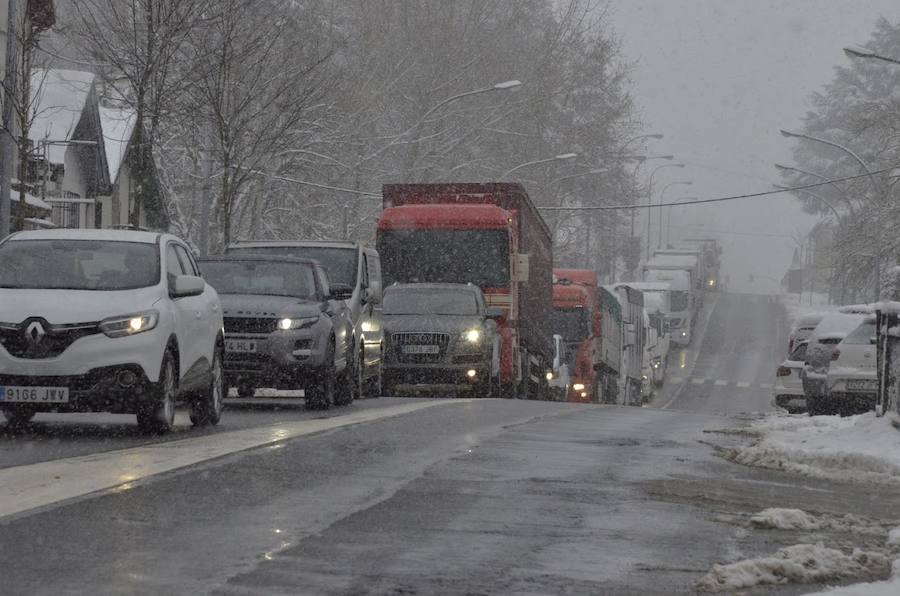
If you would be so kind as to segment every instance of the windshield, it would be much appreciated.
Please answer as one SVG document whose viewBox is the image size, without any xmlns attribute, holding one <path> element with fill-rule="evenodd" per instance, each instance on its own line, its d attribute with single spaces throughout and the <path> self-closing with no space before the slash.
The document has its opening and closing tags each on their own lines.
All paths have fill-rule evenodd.
<svg viewBox="0 0 900 596">
<path fill-rule="evenodd" d="M 680 312 L 688 309 L 689 301 L 689 292 L 685 291 L 670 291 L 670 298 L 672 312 Z"/>
<path fill-rule="evenodd" d="M 356 287 L 358 256 L 357 248 L 347 247 L 289 246 L 270 246 L 248 247 L 235 246 L 228 249 L 226 253 L 230 255 L 251 254 L 288 256 L 317 260 L 326 271 L 331 282 L 348 285 L 352 288 Z"/>
<path fill-rule="evenodd" d="M 63 289 L 101 291 L 135 289 L 155 285 L 160 281 L 159 247 L 155 244 L 130 242 L 87 240 L 14 240 L 0 244 L 0 288 L 21 289 Z"/>
<path fill-rule="evenodd" d="M 507 233 L 501 230 L 393 230 L 379 232 L 378 243 L 385 283 L 472 283 L 482 288 L 496 288 L 508 286 L 510 282 L 509 272 L 510 260 Z"/>
<path fill-rule="evenodd" d="M 307 299 L 314 299 L 316 295 L 314 268 L 306 264 L 270 262 L 251 260 L 222 260 L 220 261 L 204 261 L 202 267 L 204 278 L 221 294 L 239 294 L 285 296 Z"/>
<path fill-rule="evenodd" d="M 851 345 L 874 344 L 876 339 L 876 327 L 874 322 L 868 322 L 861 325 L 843 339 L 842 343 Z"/>
<path fill-rule="evenodd" d="M 644 302 L 644 307 L 649 312 L 657 311 L 666 312 L 666 296 L 667 292 L 661 291 L 655 291 L 643 290 Z"/>
<path fill-rule="evenodd" d="M 551 311 L 549 328 L 553 333 L 561 335 L 568 343 L 580 342 L 587 338 L 591 332 L 590 317 L 590 310 L 583 308 L 555 308 Z"/>
<path fill-rule="evenodd" d="M 478 315 L 478 302 L 474 293 L 470 291 L 461 291 L 443 290 L 445 291 L 404 289 L 385 292 L 383 302 L 383 311 L 385 315 L 418 315 L 422 314 L 445 315 Z"/>
</svg>

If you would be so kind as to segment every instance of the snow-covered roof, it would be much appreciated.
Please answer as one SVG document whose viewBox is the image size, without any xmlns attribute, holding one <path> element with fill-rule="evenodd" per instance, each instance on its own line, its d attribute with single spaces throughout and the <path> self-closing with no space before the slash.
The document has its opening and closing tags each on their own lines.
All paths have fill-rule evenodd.
<svg viewBox="0 0 900 596">
<path fill-rule="evenodd" d="M 129 142 L 133 133 L 136 120 L 135 111 L 129 107 L 113 107 L 102 103 L 99 107 L 99 113 L 108 170 L 110 182 L 115 182 L 127 151 Z"/>
<path fill-rule="evenodd" d="M 57 229 L 55 230 L 43 230 L 25 231 L 17 233 L 12 240 L 52 240 L 56 239 L 77 240 L 99 240 L 146 243 L 156 243 L 161 234 L 154 232 L 131 230 L 101 229 Z"/>
<path fill-rule="evenodd" d="M 48 210 L 52 209 L 51 205 L 36 196 L 29 193 L 25 193 L 25 201 L 27 205 L 38 208 Z M 10 194 L 11 201 L 20 201 L 20 191 L 13 190 Z"/>
<path fill-rule="evenodd" d="M 95 78 L 93 73 L 80 71 L 59 69 L 33 69 L 31 77 L 31 87 L 34 94 L 34 116 L 28 136 L 36 145 L 40 140 L 61 141 L 72 140 L 72 135 L 81 117 Z M 50 162 L 54 164 L 63 164 L 67 145 L 49 145 L 47 154 Z"/>
</svg>

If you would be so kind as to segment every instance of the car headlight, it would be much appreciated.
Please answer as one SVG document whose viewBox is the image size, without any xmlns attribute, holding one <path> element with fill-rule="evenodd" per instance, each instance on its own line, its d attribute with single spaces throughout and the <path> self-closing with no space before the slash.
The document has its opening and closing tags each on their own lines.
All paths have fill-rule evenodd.
<svg viewBox="0 0 900 596">
<path fill-rule="evenodd" d="M 582 383 L 574 383 L 572 387 L 574 391 L 579 392 L 584 390 L 586 386 Z"/>
<path fill-rule="evenodd" d="M 476 343 L 480 342 L 482 335 L 481 329 L 474 328 L 467 330 L 462 334 L 465 340 L 470 343 Z"/>
<path fill-rule="evenodd" d="M 319 319 L 319 317 L 305 317 L 301 318 L 281 318 L 278 322 L 278 329 L 283 330 L 301 329 L 310 327 L 316 323 Z"/>
<path fill-rule="evenodd" d="M 99 325 L 100 330 L 107 336 L 112 338 L 129 336 L 151 330 L 156 327 L 159 317 L 158 311 L 154 310 L 149 310 L 144 312 L 108 318 L 102 321 Z"/>
</svg>

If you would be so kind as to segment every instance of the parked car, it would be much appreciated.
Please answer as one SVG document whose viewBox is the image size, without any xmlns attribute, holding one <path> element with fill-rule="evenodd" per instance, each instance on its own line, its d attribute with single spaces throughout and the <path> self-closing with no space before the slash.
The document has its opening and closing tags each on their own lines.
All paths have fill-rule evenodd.
<svg viewBox="0 0 900 596">
<path fill-rule="evenodd" d="M 233 244 L 227 249 L 226 254 L 233 255 L 257 254 L 290 256 L 317 260 L 325 269 L 332 283 L 349 285 L 353 292 L 345 300 L 352 323 L 353 356 L 351 363 L 354 395 L 358 397 L 379 397 L 381 393 L 381 379 L 383 354 L 382 293 L 382 277 L 380 260 L 378 252 L 357 242 L 341 241 L 246 241 Z"/>
<path fill-rule="evenodd" d="M 811 413 L 816 414 L 838 414 L 847 415 L 874 410 L 877 397 L 876 340 L 876 324 L 874 316 L 868 315 L 858 327 L 844 338 L 833 351 L 831 364 L 827 374 L 827 399 L 816 402 Z"/>
<path fill-rule="evenodd" d="M 806 403 L 801 376 L 806 356 L 808 341 L 802 340 L 797 342 L 793 350 L 777 368 L 774 386 L 774 404 L 778 407 L 783 408 L 790 413 L 800 413 L 806 411 Z"/>
<path fill-rule="evenodd" d="M 353 401 L 350 360 L 353 347 L 351 340 L 352 320 L 344 301 L 353 290 L 344 284 L 331 284 L 325 271 L 316 260 L 250 254 L 241 256 L 210 257 L 200 260 L 206 278 L 219 292 L 223 306 L 225 337 L 225 370 L 229 386 L 236 386 L 239 397 L 252 397 L 258 387 L 273 387 L 279 389 L 303 389 L 308 409 L 326 409 L 334 405 L 347 405 Z"/>
<path fill-rule="evenodd" d="M 864 315 L 859 314 L 827 313 L 822 319 L 809 338 L 805 361 L 802 376 L 802 380 L 807 409 L 811 413 L 815 411 L 818 402 L 827 398 L 827 372 L 831 362 L 832 354 L 838 343 L 859 325 L 863 321 Z"/>
<path fill-rule="evenodd" d="M 447 386 L 457 389 L 462 386 L 474 389 L 476 396 L 487 397 L 498 394 L 500 357 L 500 337 L 495 320 L 504 314 L 502 310 L 487 308 L 481 289 L 471 284 L 393 284 L 384 291 L 384 315 L 386 344 L 384 371 L 384 389 L 386 393 L 393 391 L 397 386 L 417 384 Z"/>
<path fill-rule="evenodd" d="M 824 316 L 824 313 L 819 312 L 802 314 L 794 320 L 791 326 L 788 339 L 788 354 L 794 350 L 795 345 L 801 341 L 807 340 L 815 329 Z"/>
<path fill-rule="evenodd" d="M 222 312 L 216 291 L 203 280 L 188 246 L 173 235 L 129 230 L 79 230 L 63 229 L 13 233 L 0 243 L 0 408 L 11 425 L 22 425 L 39 412 L 103 411 L 135 414 L 142 430 L 163 433 L 173 429 L 176 401 L 184 399 L 189 405 L 193 425 L 217 424 L 221 416 L 224 393 Z"/>
</svg>

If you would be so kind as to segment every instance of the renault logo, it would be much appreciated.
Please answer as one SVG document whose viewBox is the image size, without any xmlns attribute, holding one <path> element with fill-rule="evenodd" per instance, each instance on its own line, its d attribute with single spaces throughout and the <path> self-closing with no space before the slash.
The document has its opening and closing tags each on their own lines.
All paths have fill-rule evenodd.
<svg viewBox="0 0 900 596">
<path fill-rule="evenodd" d="M 38 321 L 33 321 L 26 327 L 25 334 L 28 340 L 34 345 L 40 344 L 46 333 L 44 326 Z"/>
</svg>

